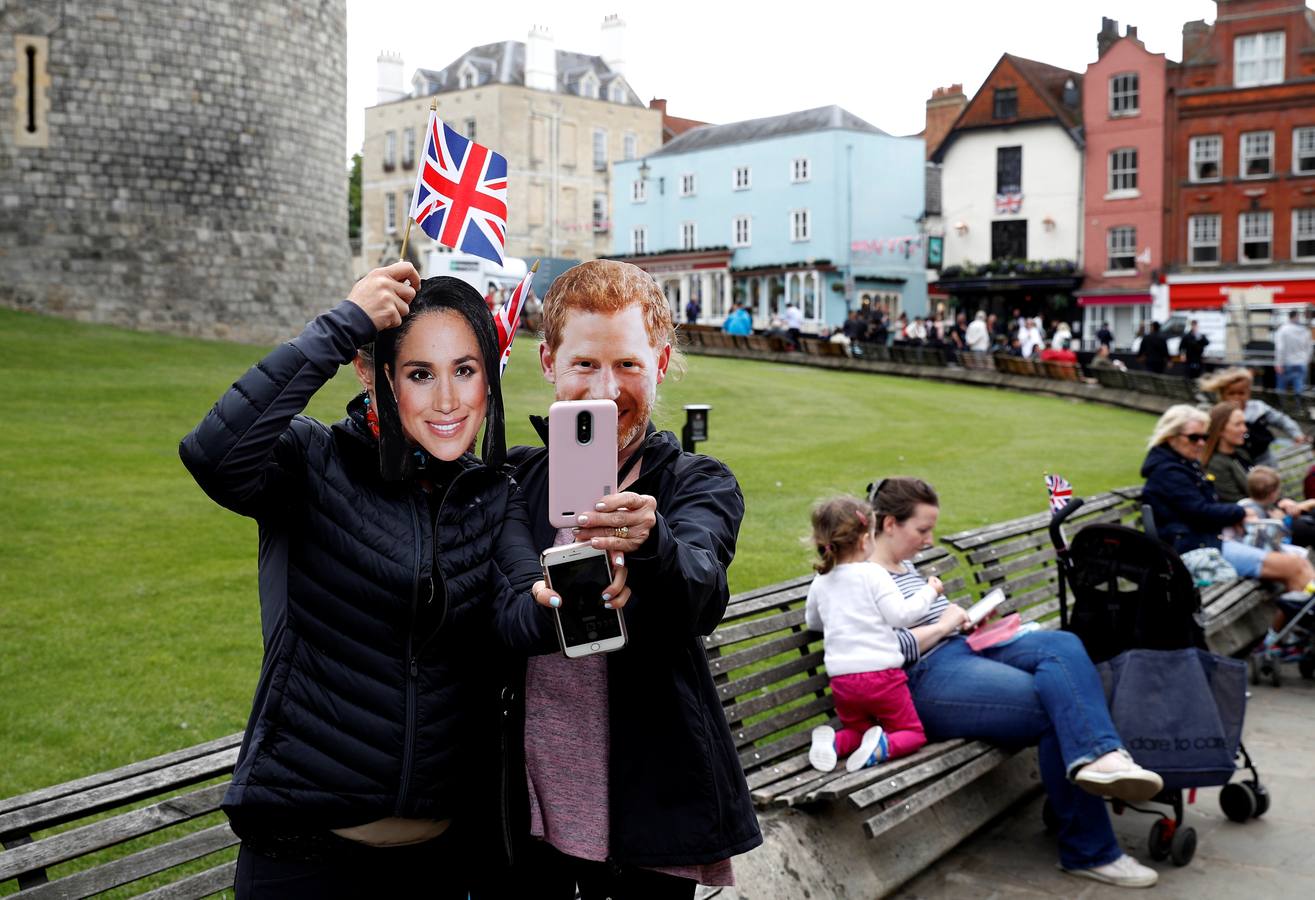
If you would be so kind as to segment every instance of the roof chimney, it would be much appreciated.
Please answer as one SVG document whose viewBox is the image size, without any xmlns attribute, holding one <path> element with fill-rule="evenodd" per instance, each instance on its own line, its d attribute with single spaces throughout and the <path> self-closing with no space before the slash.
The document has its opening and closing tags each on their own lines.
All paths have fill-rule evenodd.
<svg viewBox="0 0 1315 900">
<path fill-rule="evenodd" d="M 969 100 L 964 93 L 962 84 L 954 84 L 949 87 L 938 87 L 934 89 L 931 98 L 927 100 L 924 136 L 926 158 L 930 157 L 940 144 Z"/>
<path fill-rule="evenodd" d="M 624 47 L 625 23 L 617 14 L 610 14 L 604 17 L 601 27 L 602 37 L 602 51 L 601 56 L 605 64 L 613 71 L 623 75 L 625 62 Z"/>
<path fill-rule="evenodd" d="M 652 98 L 649 103 L 649 108 L 659 110 L 665 115 L 667 111 L 667 99 Z"/>
<path fill-rule="evenodd" d="M 1194 20 L 1184 23 L 1183 28 L 1183 43 L 1182 58 L 1184 62 L 1202 54 L 1207 50 L 1211 27 L 1203 20 Z"/>
<path fill-rule="evenodd" d="M 1118 21 L 1108 17 L 1102 17 L 1102 24 L 1097 36 L 1098 59 L 1103 57 L 1110 47 L 1120 39 Z"/>
<path fill-rule="evenodd" d="M 377 58 L 377 104 L 387 103 L 407 96 L 407 92 L 404 87 L 403 62 L 401 54 L 395 51 L 382 51 Z"/>
<path fill-rule="evenodd" d="M 556 53 L 551 30 L 545 26 L 533 26 L 528 35 L 526 45 L 525 74 L 525 85 L 529 88 L 554 92 L 558 90 L 557 77 Z"/>
</svg>

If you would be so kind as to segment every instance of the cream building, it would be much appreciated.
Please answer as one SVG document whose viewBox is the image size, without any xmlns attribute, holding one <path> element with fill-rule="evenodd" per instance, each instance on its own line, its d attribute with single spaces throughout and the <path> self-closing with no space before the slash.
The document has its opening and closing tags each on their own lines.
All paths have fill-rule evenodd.
<svg viewBox="0 0 1315 900">
<path fill-rule="evenodd" d="M 642 157 L 662 146 L 662 112 L 645 106 L 621 74 L 623 22 L 613 15 L 602 22 L 604 55 L 590 55 L 555 49 L 550 31 L 536 26 L 525 41 L 507 41 L 472 48 L 441 70 L 417 69 L 407 90 L 402 84 L 402 60 L 394 54 L 380 55 L 378 104 L 365 110 L 362 182 L 362 257 L 369 266 L 398 257 L 431 99 L 437 101 L 439 117 L 460 133 L 506 156 L 508 163 L 508 256 L 544 259 L 541 271 L 551 276 L 570 262 L 595 258 L 611 251 L 612 204 L 610 171 L 612 162 Z M 411 228 L 409 258 L 421 261 L 434 243 L 417 228 Z"/>
</svg>

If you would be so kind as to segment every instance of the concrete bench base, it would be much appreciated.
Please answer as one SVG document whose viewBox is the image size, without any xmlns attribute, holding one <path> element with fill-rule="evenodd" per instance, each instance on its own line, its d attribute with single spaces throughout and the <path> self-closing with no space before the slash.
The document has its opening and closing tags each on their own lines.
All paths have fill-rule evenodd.
<svg viewBox="0 0 1315 900">
<path fill-rule="evenodd" d="M 912 818 L 871 840 L 865 836 L 864 823 L 873 813 L 843 801 L 806 808 L 781 808 L 758 812 L 765 844 L 734 861 L 738 887 L 719 896 L 739 900 L 798 900 L 802 898 L 871 898 L 887 896 L 979 829 L 1017 803 L 1041 790 L 1035 750 L 1030 749 L 1020 752 Z"/>
</svg>

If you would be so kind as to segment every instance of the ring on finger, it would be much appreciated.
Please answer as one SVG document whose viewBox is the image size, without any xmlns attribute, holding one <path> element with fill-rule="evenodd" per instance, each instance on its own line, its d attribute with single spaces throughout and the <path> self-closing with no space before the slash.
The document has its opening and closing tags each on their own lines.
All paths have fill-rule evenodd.
<svg viewBox="0 0 1315 900">
<path fill-rule="evenodd" d="M 624 539 L 628 537 L 629 531 L 628 526 L 623 525 L 613 529 L 613 533 L 615 537 Z"/>
</svg>

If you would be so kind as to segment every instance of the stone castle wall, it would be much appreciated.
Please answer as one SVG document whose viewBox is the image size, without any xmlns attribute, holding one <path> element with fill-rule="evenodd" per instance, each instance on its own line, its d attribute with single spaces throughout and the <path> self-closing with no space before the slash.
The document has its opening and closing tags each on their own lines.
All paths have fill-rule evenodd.
<svg viewBox="0 0 1315 900">
<path fill-rule="evenodd" d="M 0 305 L 147 330 L 258 342 L 294 335 L 312 315 L 337 303 L 349 288 L 345 146 L 345 0 L 0 0 Z M 48 45 L 48 59 L 36 58 L 36 90 L 28 91 L 32 55 Z"/>
</svg>

